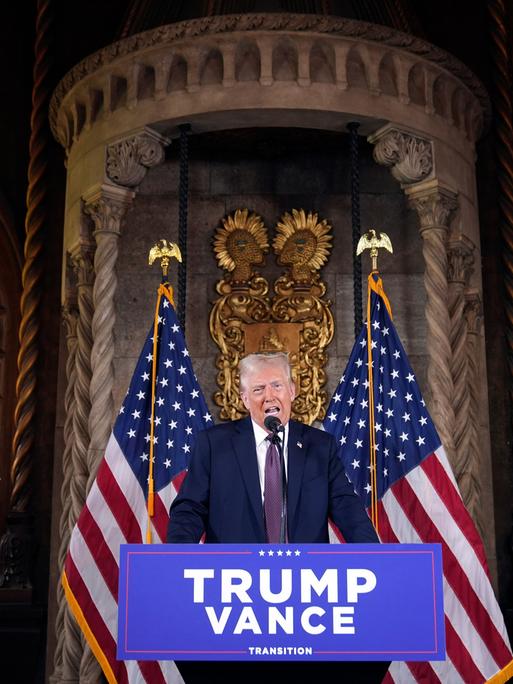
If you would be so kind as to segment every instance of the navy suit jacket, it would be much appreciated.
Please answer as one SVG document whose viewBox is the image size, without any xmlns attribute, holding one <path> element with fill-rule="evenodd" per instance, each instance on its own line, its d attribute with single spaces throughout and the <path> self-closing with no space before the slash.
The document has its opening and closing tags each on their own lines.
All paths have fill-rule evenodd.
<svg viewBox="0 0 513 684">
<path fill-rule="evenodd" d="M 198 434 L 192 456 L 189 470 L 178 495 L 171 506 L 167 541 L 178 543 L 199 542 L 204 532 L 206 543 L 266 543 L 264 517 L 253 428 L 250 417 L 241 420 L 220 424 Z M 328 542 L 328 518 L 332 519 L 348 542 L 377 542 L 378 538 L 363 506 L 346 477 L 334 438 L 327 433 L 291 420 L 289 426 L 287 454 L 287 518 L 289 543 L 317 543 Z"/>
</svg>

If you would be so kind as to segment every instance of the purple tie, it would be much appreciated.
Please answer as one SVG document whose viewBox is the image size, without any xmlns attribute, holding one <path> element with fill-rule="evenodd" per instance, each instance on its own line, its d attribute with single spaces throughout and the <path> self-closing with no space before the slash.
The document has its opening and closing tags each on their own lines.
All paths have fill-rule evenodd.
<svg viewBox="0 0 513 684">
<path fill-rule="evenodd" d="M 264 495 L 264 505 L 265 523 L 267 539 L 268 543 L 280 543 L 280 538 L 282 507 L 282 495 L 281 466 L 279 453 L 276 445 L 270 442 L 266 453 L 265 472 Z"/>
</svg>

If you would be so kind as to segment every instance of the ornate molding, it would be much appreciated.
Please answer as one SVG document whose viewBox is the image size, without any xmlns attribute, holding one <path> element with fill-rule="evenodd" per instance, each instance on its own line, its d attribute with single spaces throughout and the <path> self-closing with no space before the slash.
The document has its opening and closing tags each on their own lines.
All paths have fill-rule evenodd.
<svg viewBox="0 0 513 684">
<path fill-rule="evenodd" d="M 474 252 L 475 246 L 470 239 L 463 235 L 456 239 L 451 239 L 448 244 L 448 279 L 449 283 L 458 283 L 464 286 L 468 284 L 470 278 L 474 270 Z"/>
<path fill-rule="evenodd" d="M 465 301 L 464 314 L 467 326 L 467 333 L 471 335 L 477 335 L 481 333 L 483 318 L 483 307 L 481 298 L 479 292 L 476 290 L 468 290 L 465 294 Z"/>
<path fill-rule="evenodd" d="M 142 181 L 148 169 L 161 163 L 165 156 L 165 146 L 169 144 L 170 140 L 160 135 L 148 127 L 141 132 L 108 145 L 106 163 L 106 175 L 112 182 L 125 187 L 137 187 Z"/>
<path fill-rule="evenodd" d="M 377 163 L 391 168 L 391 173 L 400 183 L 405 184 L 415 183 L 423 180 L 429 176 L 433 169 L 433 158 L 432 145 L 430 141 L 421 137 L 387 126 L 368 138 L 369 142 L 375 145 L 373 155 Z"/>
<path fill-rule="evenodd" d="M 365 90 L 372 96 L 371 114 L 366 109 L 361 115 L 385 119 L 376 106 L 376 97 L 395 98 L 404 106 L 421 107 L 427 116 L 439 116 L 473 142 L 491 118 L 487 93 L 475 76 L 462 64 L 435 46 L 390 28 L 348 19 L 313 15 L 286 14 L 229 15 L 210 17 L 164 26 L 130 37 L 106 47 L 77 64 L 62 80 L 55 91 L 50 108 L 50 123 L 55 136 L 67 150 L 100 118 L 107 117 L 120 108 L 132 110 L 144 102 L 144 124 L 149 123 L 147 104 L 176 98 L 176 91 L 191 94 L 198 92 L 203 86 L 225 88 L 228 101 L 235 99 L 234 87 L 240 84 L 246 88 L 247 82 L 238 78 L 240 58 L 238 46 L 249 41 L 254 44 L 259 66 L 254 82 L 257 87 L 271 85 L 275 80 L 273 55 L 283 40 L 292 44 L 290 70 L 297 75 L 292 81 L 303 90 L 316 82 L 316 65 L 311 62 L 312 50 L 321 42 L 323 52 L 330 57 L 331 66 L 326 62 L 325 69 L 331 78 L 321 80 L 323 88 L 348 89 L 354 87 Z M 186 103 L 179 93 L 179 120 L 208 112 L 210 96 Z M 417 102 L 410 97 L 408 77 L 413 67 L 417 65 L 425 82 L 424 102 Z M 215 82 L 203 82 L 203 65 L 212 50 L 218 55 Z M 382 63 L 392 53 L 394 58 L 387 77 L 395 84 L 395 94 L 382 89 Z M 352 83 L 351 62 L 356 55 L 363 62 L 363 80 Z M 158 114 L 154 111 L 150 118 L 157 120 Z M 260 108 L 257 99 L 252 107 Z M 174 56 L 181 60 L 178 68 Z"/>
<path fill-rule="evenodd" d="M 95 238 L 102 233 L 111 234 L 119 236 L 121 220 L 135 195 L 134 192 L 104 184 L 100 186 L 95 186 L 83 195 L 84 208 L 84 212 L 91 217 L 94 223 L 94 230 L 93 234 Z"/>
<path fill-rule="evenodd" d="M 53 133 L 58 139 L 56 123 L 58 111 L 67 93 L 81 80 L 118 59 L 149 48 L 172 43 L 178 40 L 201 36 L 237 32 L 269 31 L 308 32 L 367 40 L 402 49 L 428 60 L 451 73 L 464 83 L 481 103 L 487 124 L 491 117 L 490 103 L 485 88 L 472 72 L 461 62 L 445 51 L 423 40 L 388 27 L 350 19 L 314 15 L 276 14 L 249 14 L 214 16 L 162 26 L 130 37 L 112 44 L 87 57 L 70 70 L 59 83 L 53 95 L 50 107 L 50 120 Z"/>
<path fill-rule="evenodd" d="M 454 214 L 458 207 L 458 197 L 457 193 L 443 186 L 435 179 L 411 186 L 405 188 L 405 192 L 412 208 L 417 212 L 420 222 L 420 229 L 421 235 L 425 230 L 443 229 L 447 230 L 450 222 Z"/>
</svg>

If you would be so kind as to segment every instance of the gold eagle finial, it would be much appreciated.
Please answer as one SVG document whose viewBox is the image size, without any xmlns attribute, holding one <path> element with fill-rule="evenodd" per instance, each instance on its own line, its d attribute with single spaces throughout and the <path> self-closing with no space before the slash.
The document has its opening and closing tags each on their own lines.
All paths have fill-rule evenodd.
<svg viewBox="0 0 513 684">
<path fill-rule="evenodd" d="M 359 256 L 364 250 L 369 249 L 372 262 L 372 270 L 377 271 L 378 269 L 377 262 L 379 249 L 385 249 L 392 253 L 393 253 L 393 248 L 390 239 L 386 233 L 379 233 L 378 235 L 374 229 L 370 229 L 368 232 L 361 236 L 357 246 L 356 255 Z"/>
<path fill-rule="evenodd" d="M 170 259 L 174 256 L 181 264 L 182 258 L 180 250 L 176 243 L 169 242 L 165 239 L 161 239 L 150 249 L 148 262 L 151 266 L 156 259 L 161 259 L 160 265 L 162 270 L 163 276 L 167 278 Z"/>
</svg>

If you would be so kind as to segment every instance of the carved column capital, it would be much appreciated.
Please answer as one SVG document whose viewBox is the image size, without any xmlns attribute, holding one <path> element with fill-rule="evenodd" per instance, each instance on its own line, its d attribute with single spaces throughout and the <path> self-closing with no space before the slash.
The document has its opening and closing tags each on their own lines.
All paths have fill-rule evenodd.
<svg viewBox="0 0 513 684">
<path fill-rule="evenodd" d="M 470 290 L 465 293 L 465 301 L 464 314 L 467 326 L 467 333 L 473 335 L 478 335 L 481 329 L 483 317 L 483 312 L 482 301 L 479 292 L 476 290 Z"/>
<path fill-rule="evenodd" d="M 421 236 L 426 230 L 441 229 L 447 230 L 454 213 L 458 207 L 458 198 L 457 193 L 439 183 L 435 178 L 428 181 L 405 188 L 405 193 L 408 199 L 410 206 L 417 212 L 420 222 L 420 228 Z"/>
<path fill-rule="evenodd" d="M 94 278 L 94 260 L 95 244 L 90 240 L 81 240 L 69 249 L 69 254 L 70 262 L 76 277 L 76 284 L 78 288 L 84 285 L 92 285 Z"/>
<path fill-rule="evenodd" d="M 125 187 L 137 187 L 142 181 L 148 169 L 159 164 L 164 160 L 165 148 L 171 141 L 146 126 L 139 132 L 131 136 L 115 142 L 107 147 L 106 156 L 106 175 L 110 181 Z"/>
<path fill-rule="evenodd" d="M 82 197 L 84 204 L 84 212 L 90 216 L 94 223 L 94 230 L 93 235 L 97 239 L 99 234 L 108 233 L 120 236 L 120 231 L 121 221 L 127 209 L 135 195 L 135 192 L 104 184 L 92 188 L 86 193 Z"/>
<path fill-rule="evenodd" d="M 373 155 L 376 162 L 382 165 L 391 167 L 391 173 L 400 183 L 405 185 L 419 182 L 425 179 L 433 172 L 433 154 L 431 141 L 409 132 L 400 130 L 388 125 L 368 137 L 368 141 L 375 145 Z"/>
<path fill-rule="evenodd" d="M 449 240 L 447 248 L 448 256 L 448 283 L 456 283 L 465 286 L 467 285 L 474 269 L 474 253 L 475 246 L 470 239 L 463 235 L 458 238 Z"/>
</svg>

